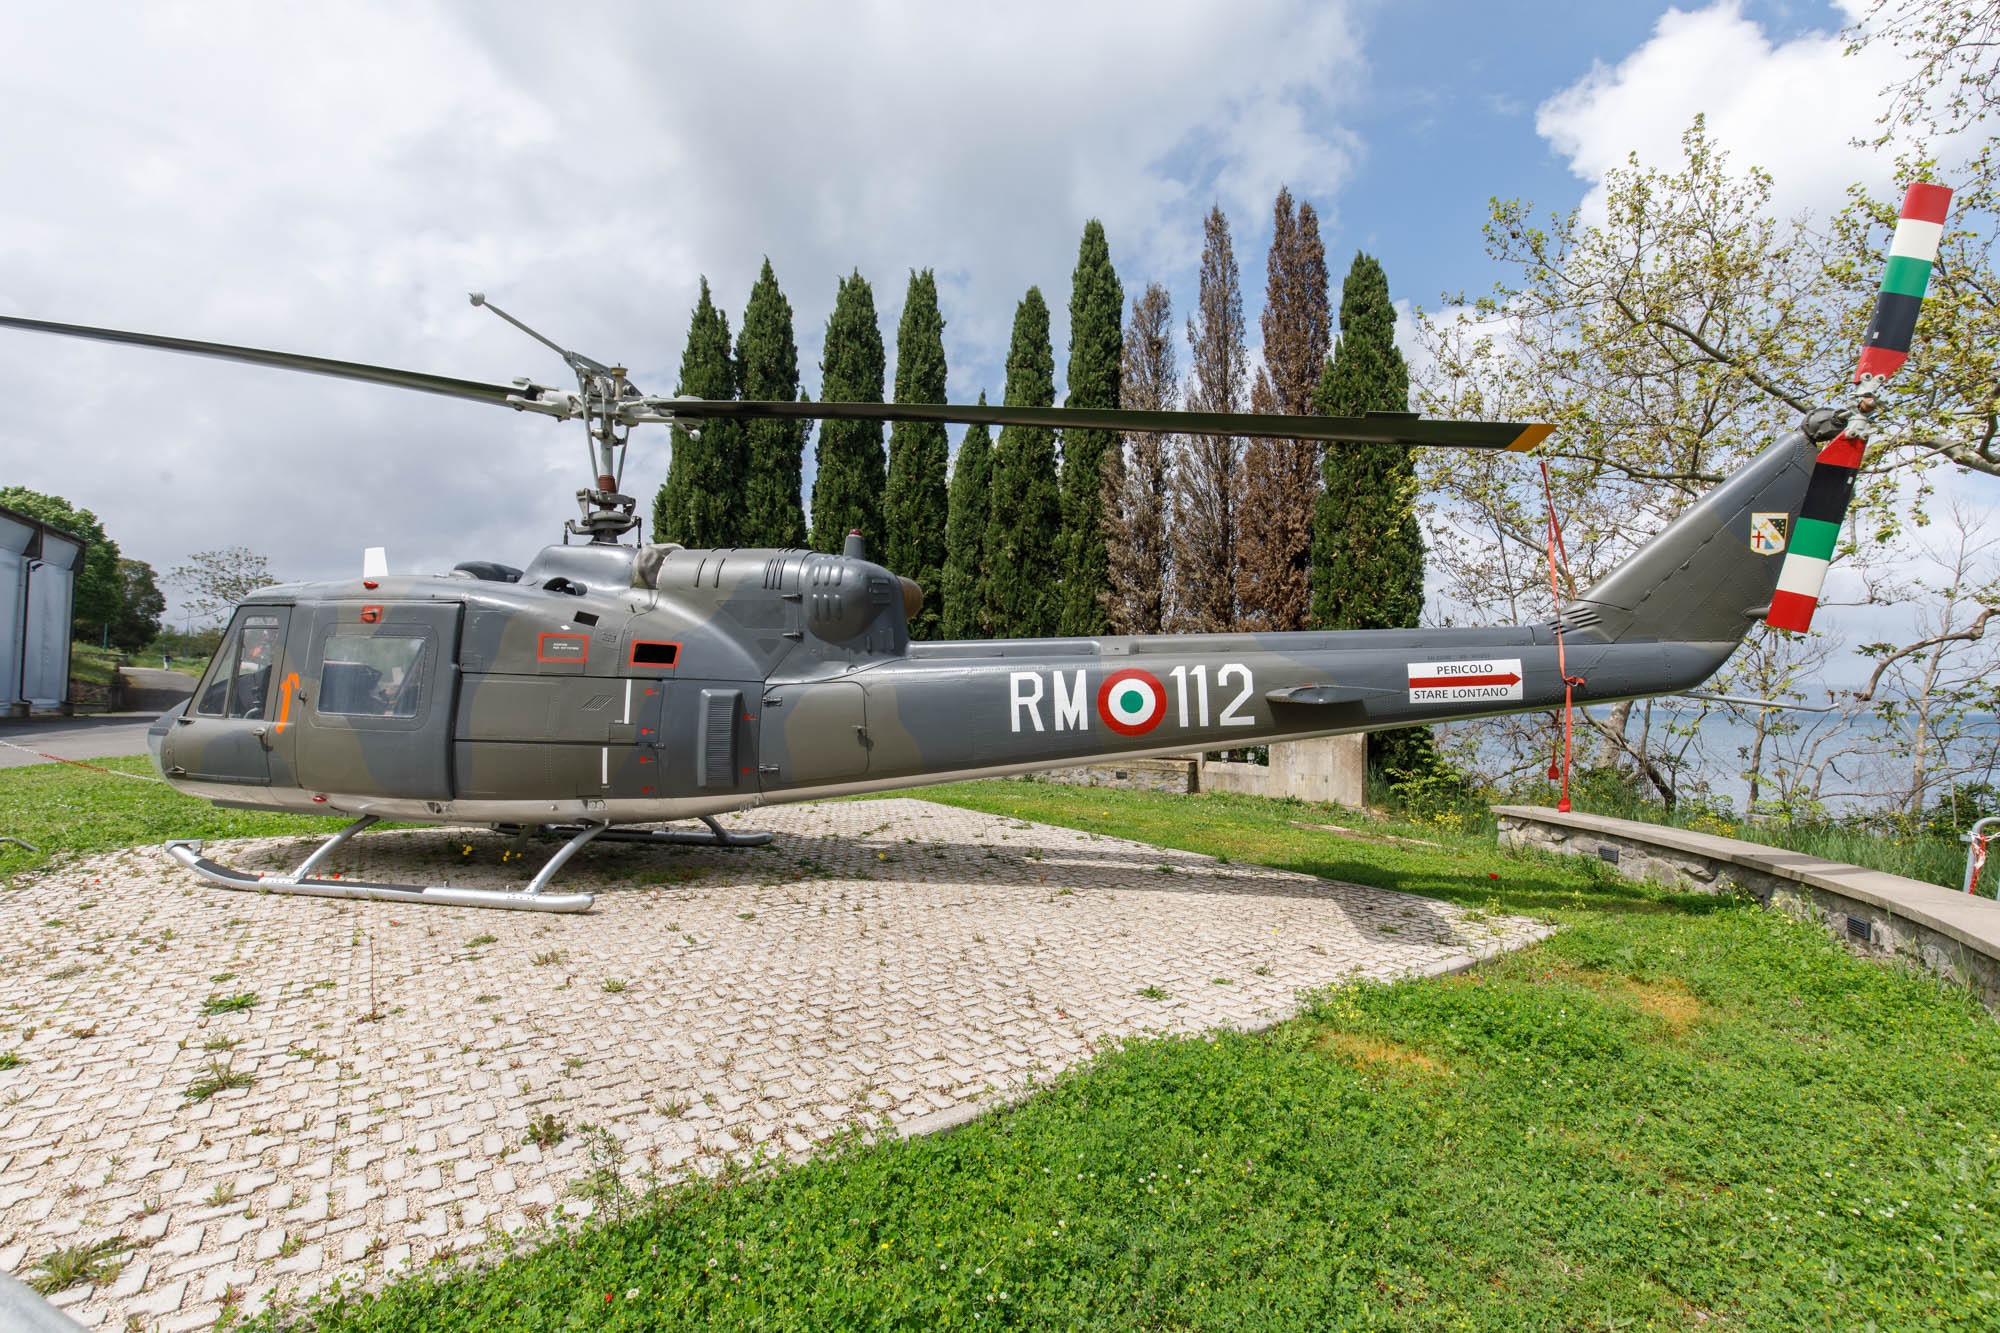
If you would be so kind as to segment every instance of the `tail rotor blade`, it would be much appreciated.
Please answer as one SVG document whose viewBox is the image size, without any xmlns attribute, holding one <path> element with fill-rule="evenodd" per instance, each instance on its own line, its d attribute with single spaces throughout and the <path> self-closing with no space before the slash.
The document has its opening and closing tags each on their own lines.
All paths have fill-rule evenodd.
<svg viewBox="0 0 2000 1333">
<path fill-rule="evenodd" d="M 1793 523 L 1766 623 L 1796 633 L 1809 630 L 1850 502 L 1868 439 L 1868 411 L 1872 411 L 1875 394 L 1907 361 L 1914 329 L 1938 249 L 1952 193 L 1950 188 L 1918 181 L 1908 187 L 1853 379 L 1862 386 L 1861 403 L 1841 432 L 1822 448 L 1809 479 L 1806 496 Z"/>
<path fill-rule="evenodd" d="M 1916 321 L 1938 250 L 1952 192 L 1949 188 L 1918 181 L 1909 186 L 1891 242 L 1889 255 L 1854 376 L 1856 383 L 1873 374 L 1886 380 L 1897 372 L 1907 359 Z"/>
</svg>

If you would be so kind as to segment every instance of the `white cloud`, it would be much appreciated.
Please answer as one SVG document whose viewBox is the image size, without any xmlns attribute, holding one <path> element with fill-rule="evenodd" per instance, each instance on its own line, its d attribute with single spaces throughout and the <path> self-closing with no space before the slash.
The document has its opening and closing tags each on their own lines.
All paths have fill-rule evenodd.
<svg viewBox="0 0 2000 1333">
<path fill-rule="evenodd" d="M 1867 180 L 1885 195 L 1893 190 L 1891 158 L 1852 142 L 1873 137 L 1882 103 L 1879 90 L 1898 76 L 1904 59 L 1883 43 L 1846 56 L 1846 41 L 1834 30 L 1814 31 L 1777 43 L 1732 0 L 1698 10 L 1671 9 L 1660 18 L 1649 40 L 1613 67 L 1599 63 L 1582 79 L 1548 99 L 1537 110 L 1536 129 L 1584 180 L 1596 183 L 1635 152 L 1648 167 L 1670 168 L 1679 160 L 1679 139 L 1698 112 L 1706 115 L 1710 135 L 1731 153 L 1733 167 L 1761 166 L 1775 176 L 1774 205 L 1784 216 L 1807 208 L 1823 215 L 1841 205 L 1847 185 Z M 1587 208 L 1602 195 L 1594 190 Z"/>
<path fill-rule="evenodd" d="M 464 301 L 475 288 L 564 343 L 604 359 L 628 359 L 643 386 L 670 392 L 698 276 L 706 272 L 734 325 L 766 253 L 793 303 L 809 387 L 837 277 L 857 267 L 870 279 L 891 340 L 909 268 L 939 270 L 954 396 L 999 392 L 1012 309 L 1029 283 L 1040 284 L 1056 316 L 1059 368 L 1065 355 L 1068 278 L 1084 219 L 1102 217 L 1129 290 L 1158 278 L 1186 291 L 1208 205 L 1260 220 L 1281 181 L 1328 212 L 1358 150 L 1327 90 L 1361 86 L 1358 42 L 1343 5 L 1240 7 L 1183 0 L 1142 6 L 739 6 L 366 4 L 302 9 L 246 5 L 33 6 L 11 15 L 0 71 L 9 124 L 0 145 L 0 310 L 502 380 L 521 373 L 560 383 L 555 359 Z M 398 570 L 480 556 L 520 561 L 555 534 L 583 472 L 580 430 L 406 392 L 0 332 L 0 475 L 96 509 L 127 552 L 165 568 L 196 548 L 242 543 L 265 550 L 288 576 L 349 575 L 363 545 L 386 544 Z M 665 468 L 666 436 L 656 431 L 634 446 L 627 488 L 647 498 Z"/>
<path fill-rule="evenodd" d="M 1668 10 L 1647 41 L 1613 66 L 1598 64 L 1583 78 L 1540 104 L 1535 126 L 1576 175 L 1592 184 L 1581 205 L 1587 214 L 1602 210 L 1604 175 L 1635 153 L 1648 168 L 1673 169 L 1680 159 L 1679 140 L 1697 113 L 1705 114 L 1712 140 L 1728 152 L 1733 170 L 1762 167 L 1774 176 L 1772 207 L 1782 217 L 1808 210 L 1822 218 L 1844 205 L 1848 186 L 1864 182 L 1878 198 L 1900 196 L 1894 148 L 1855 147 L 1879 133 L 1877 118 L 1887 102 L 1881 90 L 1908 75 L 1908 58 L 1886 43 L 1874 43 L 1849 56 L 1846 39 L 1830 28 L 1776 42 L 1732 0 L 1696 11 Z M 1915 634 L 1911 606 L 1841 607 L 1842 620 L 1879 639 Z M 1962 499 L 1974 513 L 1995 514 L 1995 494 L 1990 478 L 1946 475 L 1938 482 L 1946 496 Z M 1834 601 L 1859 600 L 1864 594 L 1862 577 L 1847 565 L 1835 566 L 1826 593 Z M 1870 664 L 1850 652 L 1834 658 L 1823 675 L 1845 686 L 1865 678 Z M 1897 552 L 1900 573 L 1914 578 L 1928 569 L 1920 549 L 1906 533 Z M 1862 0 L 1841 0 L 1844 21 L 1852 23 L 1871 7 Z"/>
</svg>

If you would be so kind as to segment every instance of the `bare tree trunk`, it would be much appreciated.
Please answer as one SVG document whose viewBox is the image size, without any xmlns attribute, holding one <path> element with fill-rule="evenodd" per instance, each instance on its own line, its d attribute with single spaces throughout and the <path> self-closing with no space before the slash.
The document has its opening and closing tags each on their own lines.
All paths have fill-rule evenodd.
<svg viewBox="0 0 2000 1333">
<path fill-rule="evenodd" d="M 1606 720 L 1595 724 L 1604 735 L 1597 762 L 1603 768 L 1613 764 L 1621 752 L 1622 742 L 1626 734 L 1634 701 L 1624 700 L 1613 704 Z"/>
<path fill-rule="evenodd" d="M 1747 784 L 1746 819 L 1754 818 L 1760 797 L 1761 785 L 1761 766 L 1766 736 L 1766 712 L 1760 709 L 1754 727 L 1749 769 L 1746 774 Z"/>
</svg>

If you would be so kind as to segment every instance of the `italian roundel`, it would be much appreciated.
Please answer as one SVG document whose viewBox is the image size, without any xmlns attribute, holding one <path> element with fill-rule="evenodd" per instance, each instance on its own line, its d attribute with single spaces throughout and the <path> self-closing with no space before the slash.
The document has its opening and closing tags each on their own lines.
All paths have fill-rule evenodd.
<svg viewBox="0 0 2000 1333">
<path fill-rule="evenodd" d="M 1148 671 L 1129 669 L 1112 674 L 1103 681 L 1097 696 L 1097 711 L 1105 723 L 1115 732 L 1129 736 L 1146 734 L 1158 724 L 1165 712 L 1165 693 L 1161 682 Z"/>
</svg>

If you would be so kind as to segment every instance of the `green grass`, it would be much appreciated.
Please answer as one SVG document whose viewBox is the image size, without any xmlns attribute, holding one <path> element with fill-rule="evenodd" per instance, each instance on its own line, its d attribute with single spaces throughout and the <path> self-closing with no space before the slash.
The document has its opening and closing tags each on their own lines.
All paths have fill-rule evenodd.
<svg viewBox="0 0 2000 1333">
<path fill-rule="evenodd" d="M 120 664 L 136 667 L 162 668 L 163 660 L 159 652 L 124 653 L 85 642 L 71 642 L 71 679 L 101 686 L 109 684 L 115 677 Z M 206 658 L 188 659 L 178 659 L 172 670 L 192 681 L 197 680 L 206 667 Z"/>
<path fill-rule="evenodd" d="M 182 1095 L 190 1102 L 202 1101 L 221 1092 L 248 1088 L 254 1085 L 254 1076 L 245 1071 L 235 1071 L 226 1063 L 218 1059 L 212 1059 L 204 1072 L 191 1082 Z"/>
<path fill-rule="evenodd" d="M 1626 788 L 1607 785 L 1572 791 L 1573 810 L 1714 834 L 1869 868 L 1955 889 L 1961 887 L 1967 849 L 1965 843 L 1918 828 L 1891 828 L 1884 817 L 1879 828 L 1835 820 L 1788 822 L 1766 820 L 1748 821 L 1694 804 L 1669 812 L 1657 804 L 1637 798 Z M 1543 793 L 1523 797 L 1510 803 L 1555 805 L 1556 789 L 1550 784 Z M 1489 815 L 1476 822 L 1490 830 L 1494 824 Z"/>
<path fill-rule="evenodd" d="M 1955 889 L 1962 887 L 1967 846 L 1953 839 L 1917 834 L 1874 833 L 1832 825 L 1756 825 L 1726 824 L 1719 828 L 1692 822 L 1689 827 L 1776 846 L 1835 861 L 1863 866 Z M 1989 879 L 1985 891 L 1992 891 Z"/>
<path fill-rule="evenodd" d="M 229 995 L 212 995 L 205 999 L 201 1007 L 201 1012 L 205 1015 L 214 1015 L 248 1010 L 259 1002 L 259 998 L 255 992 L 241 992 Z"/>
<path fill-rule="evenodd" d="M 1297 826 L 1334 820 L 1326 809 L 1248 798 L 1188 799 L 1037 784 L 989 783 L 926 792 L 953 804 L 1447 898 L 1484 911 L 1537 914 L 1567 927 L 1550 941 L 1460 978 L 1336 989 L 1313 998 L 1304 1016 L 1263 1034 L 1131 1042 L 1011 1110 L 944 1136 L 837 1150 L 806 1166 L 676 1188 L 604 1211 L 622 1220 L 550 1237 L 539 1249 L 478 1270 L 439 1266 L 375 1295 L 331 1297 L 305 1315 L 268 1312 L 253 1325 L 351 1331 L 580 1328 L 907 1329 L 1007 1327 L 1133 1329 L 1983 1329 L 2000 1321 L 2000 1031 L 1965 993 L 1847 955 L 1826 933 L 1740 901 L 1675 894 L 1614 879 L 1598 863 L 1497 851 L 1485 837 L 1389 825 L 1362 828 L 1425 837 L 1441 847 L 1357 843 Z"/>
<path fill-rule="evenodd" d="M 45 1255 L 27 1279 L 27 1284 L 42 1295 L 52 1295 L 79 1284 L 102 1284 L 111 1281 L 123 1267 L 124 1261 L 117 1257 L 130 1247 L 122 1235 L 93 1242 L 77 1244 L 56 1249 Z"/>
<path fill-rule="evenodd" d="M 72 680 L 97 685 L 108 685 L 115 677 L 120 654 L 115 650 L 107 650 L 92 644 L 72 642 L 70 672 Z"/>
<path fill-rule="evenodd" d="M 11 843 L 0 843 L 0 881 L 21 872 L 42 869 L 60 853 L 91 853 L 178 837 L 221 839 L 307 833 L 330 834 L 350 820 L 220 809 L 159 782 L 140 782 L 66 764 L 52 763 L 0 770 L 0 834 L 20 838 L 40 849 L 36 854 Z M 156 778 L 149 760 L 136 757 L 88 761 L 101 768 Z"/>
<path fill-rule="evenodd" d="M 195 657 L 183 656 L 176 659 L 172 668 L 165 668 L 162 654 L 157 651 L 145 651 L 126 654 L 128 666 L 158 669 L 170 669 L 192 681 L 197 680 L 205 670 L 208 660 L 207 656 Z"/>
</svg>

